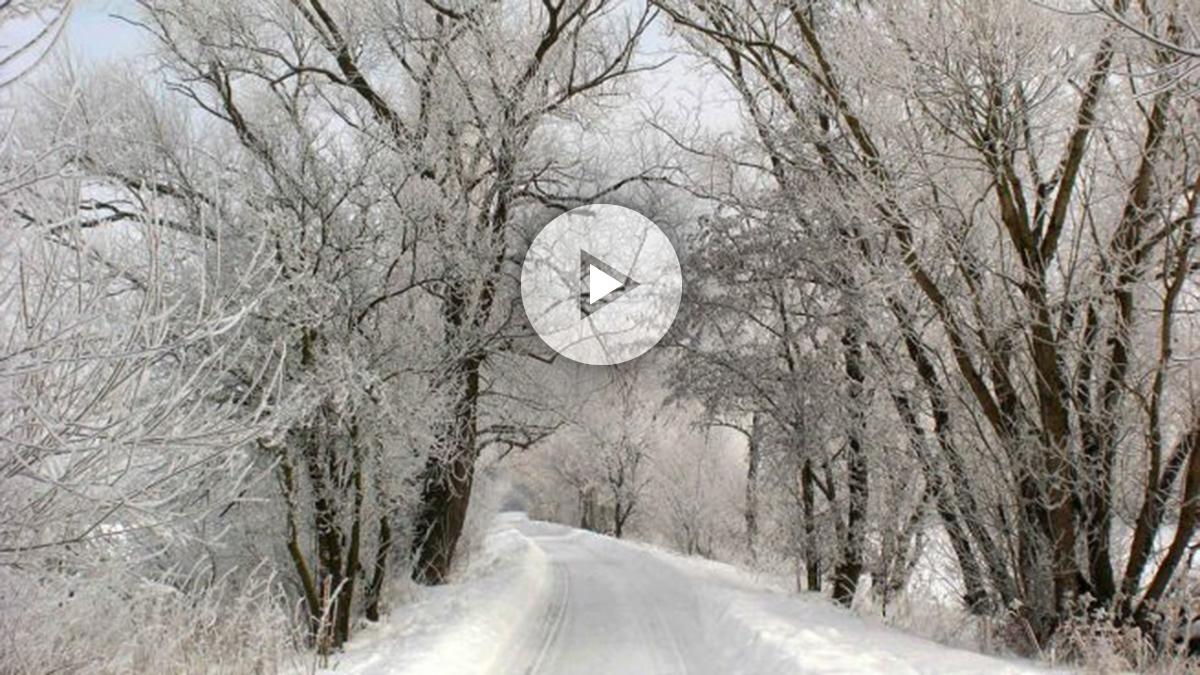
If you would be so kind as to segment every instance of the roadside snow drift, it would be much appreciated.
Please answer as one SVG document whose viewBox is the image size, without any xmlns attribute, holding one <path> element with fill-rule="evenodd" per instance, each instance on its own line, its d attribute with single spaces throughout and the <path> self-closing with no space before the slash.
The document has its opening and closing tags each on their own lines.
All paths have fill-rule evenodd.
<svg viewBox="0 0 1200 675">
<path fill-rule="evenodd" d="M 648 548 L 647 553 L 669 561 L 705 590 L 700 596 L 707 629 L 719 639 L 723 659 L 733 665 L 730 673 L 797 675 L 871 674 L 906 675 L 963 675 L 970 674 L 1007 675 L 1050 672 L 1028 662 L 1011 661 L 949 647 L 884 626 L 837 607 L 822 598 L 791 595 L 765 588 L 740 570 L 724 564 L 680 556 Z"/>
<path fill-rule="evenodd" d="M 348 643 L 344 652 L 333 659 L 329 668 L 317 672 L 359 675 L 469 675 L 499 672 L 499 664 L 508 648 L 528 626 L 549 587 L 550 567 L 545 553 L 515 527 L 528 519 L 522 514 L 502 514 L 497 519 L 464 580 L 443 587 L 423 589 L 418 601 L 396 607 L 384 621 L 363 630 Z"/>
</svg>

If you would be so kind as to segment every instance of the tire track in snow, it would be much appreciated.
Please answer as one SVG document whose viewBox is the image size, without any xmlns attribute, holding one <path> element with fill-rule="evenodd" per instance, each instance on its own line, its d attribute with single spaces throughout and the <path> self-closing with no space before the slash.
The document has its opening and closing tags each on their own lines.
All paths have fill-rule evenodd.
<svg viewBox="0 0 1200 675">
<path fill-rule="evenodd" d="M 543 622 L 543 627 L 537 645 L 537 651 L 532 661 L 524 671 L 525 675 L 535 675 L 540 672 L 552 647 L 558 638 L 566 621 L 570 592 L 569 571 L 565 565 L 557 564 L 554 567 L 553 596 Z"/>
</svg>

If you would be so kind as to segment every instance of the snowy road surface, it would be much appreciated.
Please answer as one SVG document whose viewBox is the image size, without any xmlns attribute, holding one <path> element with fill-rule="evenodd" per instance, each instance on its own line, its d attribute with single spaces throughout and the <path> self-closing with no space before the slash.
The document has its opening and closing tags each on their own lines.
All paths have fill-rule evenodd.
<svg viewBox="0 0 1200 675">
<path fill-rule="evenodd" d="M 548 600 L 520 642 L 514 645 L 502 672 L 513 673 L 577 675 L 623 673 L 685 673 L 723 675 L 731 671 L 714 658 L 716 649 L 702 623 L 697 588 L 677 568 L 647 552 L 575 529 L 530 521 L 517 525 L 548 557 L 553 575 Z"/>
<path fill-rule="evenodd" d="M 894 630 L 836 608 L 821 599 L 799 597 L 764 588 L 730 566 L 671 555 L 643 545 L 627 543 L 575 529 L 502 514 L 466 580 L 434 591 L 410 605 L 398 608 L 394 618 L 358 635 L 332 673 L 557 675 L 736 675 L 985 673 L 989 675 L 1044 672 L 1029 664 L 954 649 Z"/>
</svg>

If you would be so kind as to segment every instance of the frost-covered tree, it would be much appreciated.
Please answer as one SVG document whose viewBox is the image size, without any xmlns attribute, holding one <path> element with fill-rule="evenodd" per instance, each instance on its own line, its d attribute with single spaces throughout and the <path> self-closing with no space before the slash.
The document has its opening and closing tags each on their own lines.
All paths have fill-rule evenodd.
<svg viewBox="0 0 1200 675">
<path fill-rule="evenodd" d="M 744 561 L 746 552 L 741 520 L 739 482 L 737 457 L 712 440 L 719 434 L 711 433 L 695 439 L 677 432 L 666 434 L 656 444 L 650 459 L 651 482 L 644 501 L 643 518 L 647 523 L 642 530 L 662 537 L 684 554 Z"/>
<path fill-rule="evenodd" d="M 178 631 L 175 641 L 196 627 L 184 606 L 202 615 L 233 595 L 271 599 L 256 611 L 230 612 L 227 627 L 211 634 L 216 640 L 262 629 L 272 620 L 273 589 L 248 568 L 231 579 L 215 552 L 228 544 L 222 517 L 261 487 L 264 477 L 248 451 L 248 443 L 263 430 L 263 408 L 250 403 L 248 391 L 230 386 L 229 369 L 242 362 L 252 340 L 246 326 L 275 290 L 275 269 L 260 247 L 247 247 L 236 266 L 223 264 L 221 225 L 188 197 L 216 186 L 200 174 L 187 186 L 141 170 L 168 158 L 203 165 L 206 160 L 189 155 L 195 141 L 178 109 L 157 108 L 134 86 L 118 97 L 103 84 L 130 85 L 129 80 L 97 78 L 97 87 L 68 79 L 60 86 L 45 83 L 12 95 L 23 104 L 12 113 L 0 166 L 0 259 L 0 563 L 4 599 L 2 659 L 16 670 L 120 668 L 118 659 L 133 659 L 131 668 L 172 669 L 187 648 L 157 654 L 140 638 L 106 645 L 98 624 L 137 635 L 149 613 Z M 250 652 L 229 644 L 229 659 L 269 659 L 284 636 L 275 634 L 265 648 Z M 189 648 L 201 651 L 213 644 L 199 638 Z M 97 641 L 65 639 L 85 633 L 97 635 Z M 259 378 L 271 375 L 265 362 L 254 371 Z M 139 131 L 137 143 L 124 134 Z"/>
<path fill-rule="evenodd" d="M 581 528 L 610 533 L 619 538 L 625 535 L 632 520 L 642 512 L 653 475 L 653 459 L 659 439 L 654 432 L 661 426 L 657 411 L 661 406 L 645 388 L 646 384 L 635 371 L 614 367 L 613 372 L 596 391 L 588 393 L 580 407 L 555 435 L 542 442 L 529 457 L 522 459 L 523 470 L 547 491 L 567 491 L 575 503 L 575 520 Z"/>
<path fill-rule="evenodd" d="M 725 183 L 699 182 L 697 188 L 730 185 L 722 214 L 705 228 L 722 238 L 730 218 L 741 228 L 727 246 L 764 262 L 749 269 L 798 277 L 806 290 L 824 286 L 841 294 L 820 299 L 817 335 L 839 335 L 825 320 L 832 308 L 860 333 L 842 333 L 842 392 L 880 381 L 863 414 L 899 431 L 956 551 L 968 605 L 979 611 L 1013 607 L 1024 632 L 1048 641 L 1065 619 L 1088 608 L 1149 628 L 1165 593 L 1176 584 L 1196 523 L 1194 413 L 1187 393 L 1192 321 L 1182 309 L 1189 302 L 1198 185 L 1194 154 L 1194 71 L 1183 63 L 1188 42 L 1186 3 L 1104 3 L 1109 15 L 1086 19 L 1023 2 L 993 3 L 984 9 L 934 1 L 911 4 L 817 2 L 732 4 L 659 2 L 687 43 L 740 95 L 752 144 L 735 158 L 727 149 L 683 145 L 700 157 L 725 157 Z M 779 261 L 772 250 L 756 252 L 741 231 L 761 226 L 764 240 L 808 247 L 841 243 L 835 254 Z M 780 328 L 750 317 L 720 340 L 695 344 L 701 355 Z M 810 305 L 784 298 L 784 308 L 808 327 Z M 751 354 L 780 354 L 778 339 Z M 890 446 L 867 447 L 868 458 Z"/>
<path fill-rule="evenodd" d="M 235 131 L 248 152 L 267 168 L 284 162 L 269 135 L 298 92 L 308 92 L 319 111 L 303 114 L 315 142 L 371 146 L 382 164 L 371 179 L 379 180 L 396 208 L 395 224 L 410 228 L 415 277 L 394 279 L 379 301 L 415 290 L 427 315 L 429 340 L 440 350 L 436 386 L 446 393 L 449 409 L 426 456 L 420 511 L 411 537 L 417 558 L 412 571 L 420 581 L 439 583 L 447 579 L 469 502 L 474 462 L 480 450 L 479 423 L 490 355 L 520 347 L 512 281 L 524 225 L 517 217 L 589 200 L 575 158 L 544 152 L 556 135 L 598 113 L 601 101 L 618 92 L 622 80 L 640 68 L 632 56 L 651 15 L 648 9 L 626 16 L 606 2 L 525 3 L 330 3 L 314 0 L 283 3 L 205 3 L 145 2 L 149 22 L 177 74 L 177 89 Z"/>
</svg>

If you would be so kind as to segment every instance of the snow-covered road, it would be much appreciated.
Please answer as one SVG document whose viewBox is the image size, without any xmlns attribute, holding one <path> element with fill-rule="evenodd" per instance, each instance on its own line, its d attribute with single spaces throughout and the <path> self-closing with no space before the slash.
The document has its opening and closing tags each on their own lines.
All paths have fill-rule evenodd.
<svg viewBox="0 0 1200 675">
<path fill-rule="evenodd" d="M 703 625 L 697 589 L 677 568 L 645 551 L 574 529 L 538 522 L 525 522 L 517 526 L 546 553 L 552 569 L 552 581 L 548 600 L 498 672 L 537 675 L 609 675 L 613 673 L 723 675 L 732 672 L 721 660 Z"/>
<path fill-rule="evenodd" d="M 548 559 L 552 576 L 547 599 L 494 672 L 506 674 L 549 675 L 714 675 L 784 673 L 1032 673 L 1031 667 L 947 647 L 876 625 L 815 599 L 802 599 L 762 589 L 730 567 L 668 555 L 656 550 L 567 527 L 533 521 L 517 521 L 513 527 L 532 540 Z"/>
<path fill-rule="evenodd" d="M 532 521 L 519 514 L 502 514 L 464 579 L 445 587 L 425 591 L 414 602 L 397 608 L 392 618 L 359 634 L 332 668 L 331 673 L 427 675 L 650 675 L 967 674 L 1010 675 L 1047 672 L 1027 662 L 1011 661 L 952 648 L 900 632 L 831 605 L 823 599 L 785 593 L 762 586 L 745 573 L 727 565 L 674 555 L 657 549 L 559 525 Z"/>
</svg>

